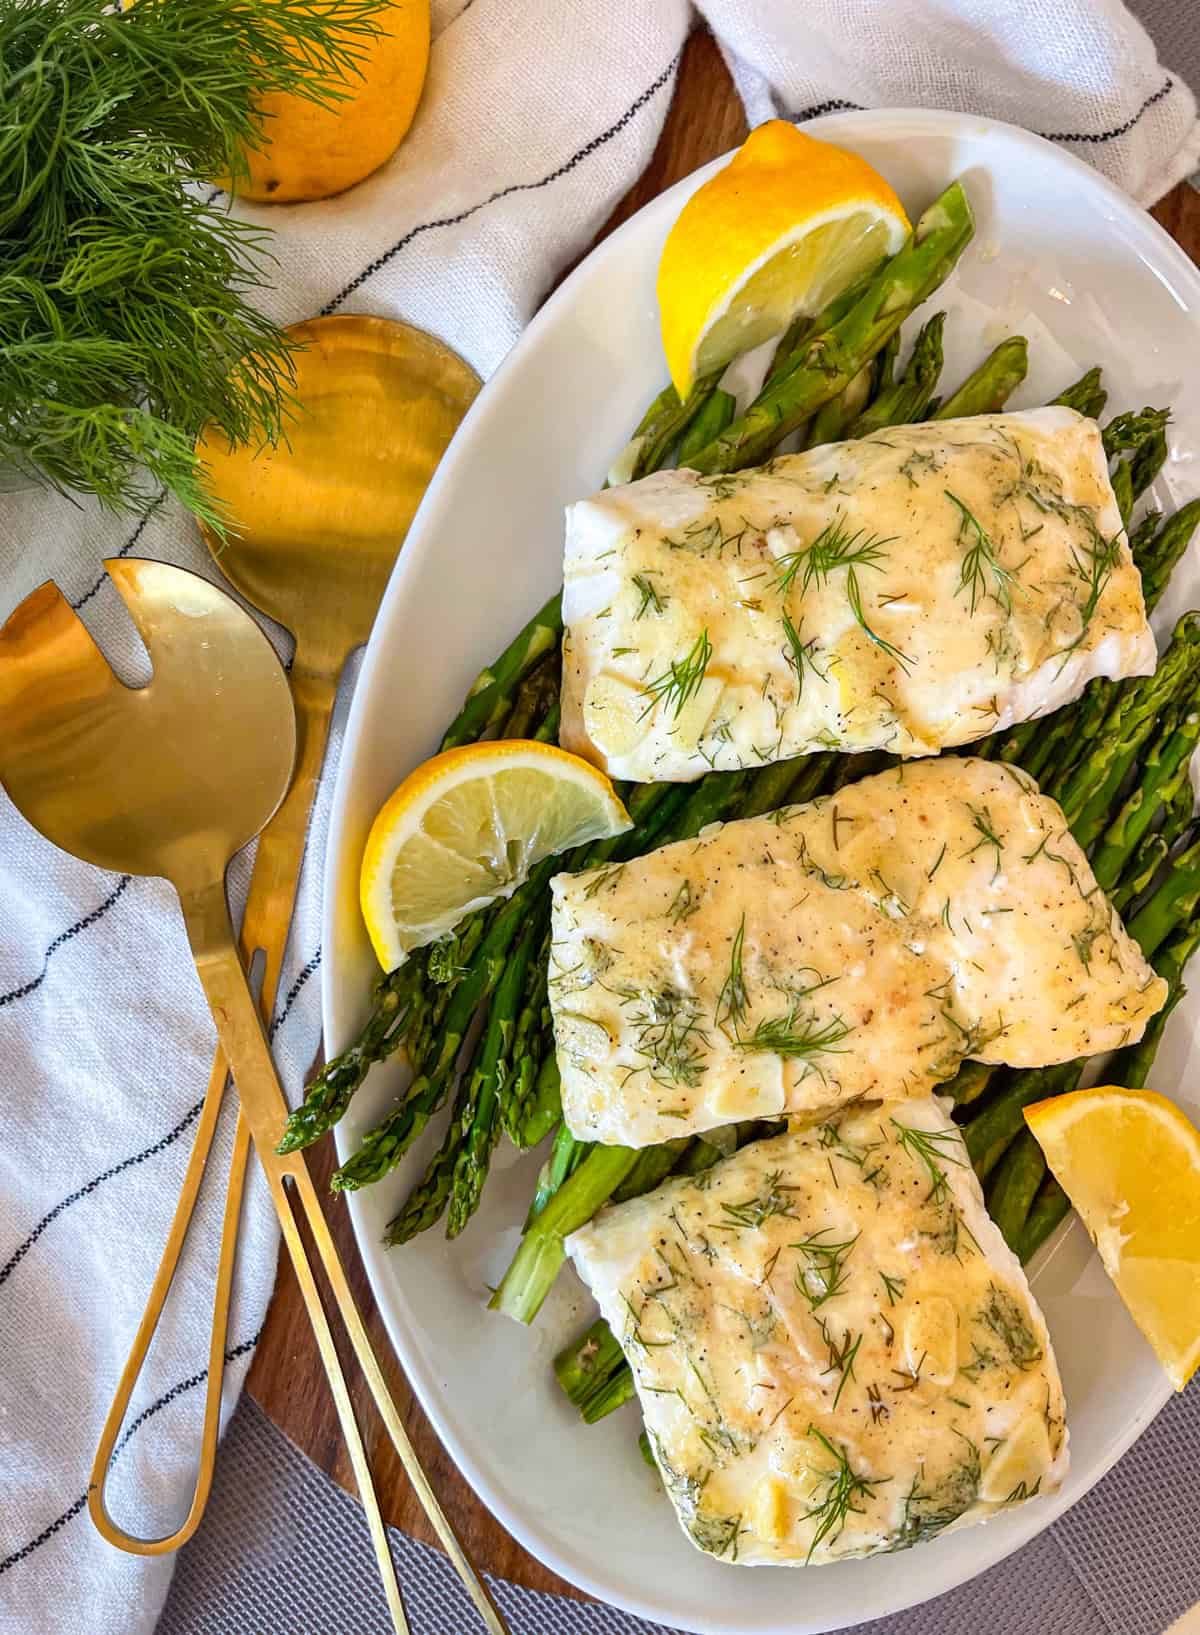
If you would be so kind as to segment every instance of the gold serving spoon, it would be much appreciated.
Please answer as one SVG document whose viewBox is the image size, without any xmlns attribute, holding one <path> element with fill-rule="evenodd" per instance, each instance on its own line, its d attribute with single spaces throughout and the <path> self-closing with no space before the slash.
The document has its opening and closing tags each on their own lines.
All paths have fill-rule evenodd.
<svg viewBox="0 0 1200 1635">
<path fill-rule="evenodd" d="M 109 871 L 168 878 L 178 895 L 193 956 L 275 1206 L 338 1410 L 396 1630 L 410 1635 L 364 1448 L 291 1197 L 297 1198 L 350 1342 L 402 1464 L 489 1631 L 505 1635 L 501 1617 L 441 1509 L 415 1454 L 369 1341 L 306 1166 L 298 1154 L 281 1157 L 275 1151 L 288 1110 L 240 958 L 228 912 L 225 877 L 230 860 L 267 822 L 289 788 L 296 748 L 293 706 L 283 669 L 261 630 L 230 596 L 192 573 L 164 564 L 131 558 L 105 563 L 151 658 L 152 680 L 137 691 L 120 683 L 74 611 L 51 582 L 29 595 L 0 630 L 0 780 L 26 819 L 61 849 Z"/>
<path fill-rule="evenodd" d="M 293 634 L 296 644 L 290 678 L 297 720 L 298 764 L 289 791 L 260 836 L 241 929 L 241 953 L 246 966 L 260 950 L 264 960 L 259 1006 L 268 1020 L 275 1000 L 297 890 L 308 822 L 317 787 L 339 678 L 349 655 L 366 641 L 400 545 L 436 465 L 480 386 L 475 373 L 445 345 L 409 325 L 381 318 L 340 316 L 300 322 L 287 332 L 297 344 L 294 414 L 285 441 L 270 449 L 232 448 L 219 436 L 202 437 L 198 446 L 211 491 L 227 510 L 232 538 L 204 535 L 218 567 L 249 602 Z M 229 1305 L 250 1137 L 246 1119 L 239 1113 L 231 1157 L 216 1282 L 197 1475 L 187 1515 L 179 1527 L 160 1538 L 142 1539 L 121 1528 L 108 1510 L 105 1493 L 111 1458 L 178 1266 L 218 1122 L 229 1069 L 218 1046 L 172 1226 L 138 1329 L 99 1440 L 88 1493 L 91 1519 L 108 1542 L 131 1553 L 150 1555 L 175 1551 L 193 1535 L 203 1516 L 212 1481 L 218 1440 Z"/>
</svg>

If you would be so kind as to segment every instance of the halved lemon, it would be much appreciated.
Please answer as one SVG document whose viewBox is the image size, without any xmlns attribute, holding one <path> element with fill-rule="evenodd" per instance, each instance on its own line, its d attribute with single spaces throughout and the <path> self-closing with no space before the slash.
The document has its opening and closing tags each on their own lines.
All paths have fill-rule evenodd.
<svg viewBox="0 0 1200 1635">
<path fill-rule="evenodd" d="M 1200 1133 L 1174 1103 L 1151 1091 L 1098 1087 L 1049 1099 L 1025 1109 L 1025 1119 L 1042 1148 L 1048 1164 L 1080 1214 L 1123 1301 L 1158 1356 L 1175 1388 L 1180 1391 L 1200 1363 Z"/>
<path fill-rule="evenodd" d="M 548 856 L 627 831 L 632 823 L 608 779 L 588 763 L 558 748 L 535 741 L 505 740 L 466 746 L 437 755 L 416 769 L 396 790 L 375 818 L 365 849 L 360 878 L 360 905 L 372 944 L 384 970 L 393 970 L 414 950 L 449 932 L 472 910 L 516 890 L 534 866 Z"/>
<path fill-rule="evenodd" d="M 755 128 L 727 166 L 699 188 L 683 208 L 664 245 L 657 281 L 664 349 L 672 380 L 681 397 L 687 394 L 695 380 L 786 329 L 795 316 L 814 314 L 877 262 L 900 249 L 911 228 L 899 199 L 884 179 L 857 155 L 804 134 L 785 121 L 774 120 Z"/>
</svg>

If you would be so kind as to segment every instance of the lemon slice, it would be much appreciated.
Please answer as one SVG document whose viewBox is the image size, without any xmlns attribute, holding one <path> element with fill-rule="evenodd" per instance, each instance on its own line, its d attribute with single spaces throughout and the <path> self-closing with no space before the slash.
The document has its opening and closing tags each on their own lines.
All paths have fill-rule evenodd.
<svg viewBox="0 0 1200 1635">
<path fill-rule="evenodd" d="M 882 177 L 857 155 L 806 135 L 777 119 L 755 128 L 729 164 L 692 194 L 668 236 L 661 256 L 657 285 L 664 349 L 672 380 L 682 398 L 697 379 L 784 330 L 796 316 L 813 314 L 885 256 L 899 251 L 911 228 L 899 199 Z"/>
<path fill-rule="evenodd" d="M 1180 1391 L 1200 1363 L 1200 1133 L 1173 1103 L 1153 1092 L 1099 1086 L 1050 1099 L 1027 1108 L 1024 1115 L 1052 1170 L 1081 1216 L 1122 1299 L 1159 1358 L 1176 1389 Z"/>
<path fill-rule="evenodd" d="M 436 756 L 416 769 L 391 796 L 375 818 L 365 848 L 360 877 L 360 905 L 374 950 L 385 970 L 393 970 L 412 951 L 451 931 L 471 910 L 512 893 L 540 860 L 584 843 L 621 834 L 633 825 L 607 778 L 588 763 L 556 747 L 534 741 L 506 740 L 461 747 Z"/>
</svg>

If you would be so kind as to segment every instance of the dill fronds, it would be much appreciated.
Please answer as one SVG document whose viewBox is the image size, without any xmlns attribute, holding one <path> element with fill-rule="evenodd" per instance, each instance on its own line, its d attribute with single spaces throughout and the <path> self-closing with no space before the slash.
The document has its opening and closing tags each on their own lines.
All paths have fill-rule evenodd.
<svg viewBox="0 0 1200 1635">
<path fill-rule="evenodd" d="M 289 341 L 249 298 L 268 281 L 267 234 L 231 217 L 194 184 L 245 173 L 244 151 L 261 139 L 260 101 L 273 92 L 288 92 L 326 106 L 344 99 L 386 0 L 173 0 L 115 8 L 99 0 L 3 0 L 0 11 L 0 354 L 0 462 L 57 489 L 92 493 L 110 509 L 140 508 L 162 486 L 215 527 L 221 524 L 192 446 L 201 427 L 212 424 L 237 446 L 279 437 L 293 374 Z"/>
</svg>

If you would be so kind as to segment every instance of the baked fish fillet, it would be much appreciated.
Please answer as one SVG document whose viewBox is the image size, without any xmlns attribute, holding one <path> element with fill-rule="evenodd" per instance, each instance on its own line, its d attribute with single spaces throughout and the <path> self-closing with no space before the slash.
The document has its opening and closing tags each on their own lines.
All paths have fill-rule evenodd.
<svg viewBox="0 0 1200 1635">
<path fill-rule="evenodd" d="M 1059 808 L 1028 776 L 1002 764 L 962 756 L 904 764 L 805 805 L 725 824 L 636 860 L 554 880 L 549 986 L 566 1123 L 577 1138 L 638 1147 L 738 1120 L 811 1112 L 862 1097 L 925 1095 L 966 1057 L 1027 1067 L 1066 1061 L 1138 1040 L 1167 993 L 1103 895 Z"/>
<path fill-rule="evenodd" d="M 1095 422 L 1057 407 L 892 429 L 774 461 L 759 469 L 707 479 L 687 470 L 660 473 L 579 502 L 567 510 L 563 607 L 565 624 L 561 743 L 621 779 L 687 782 L 711 770 L 751 767 L 823 749 L 926 755 L 1059 708 L 1096 676 L 1121 677 L 1152 672 L 1156 653 Z"/>
<path fill-rule="evenodd" d="M 695 1546 L 731 1563 L 804 1565 L 902 1549 L 1061 1485 L 1068 1464 L 1063 1392 L 1045 1324 L 1016 1259 L 985 1212 L 979 1186 L 955 1127 L 931 1098 L 848 1109 L 824 1125 L 753 1144 L 698 1178 L 669 1181 L 644 1197 L 608 1209 L 566 1241 L 568 1251 L 629 1359 L 654 1455 L 682 1526 Z"/>
</svg>

